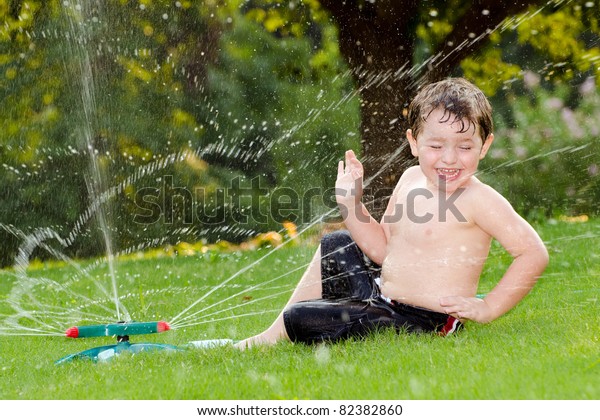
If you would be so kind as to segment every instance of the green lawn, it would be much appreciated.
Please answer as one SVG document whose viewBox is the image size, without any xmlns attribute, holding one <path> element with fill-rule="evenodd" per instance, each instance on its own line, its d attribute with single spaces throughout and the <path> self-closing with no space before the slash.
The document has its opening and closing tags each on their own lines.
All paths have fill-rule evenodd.
<svg viewBox="0 0 600 420">
<path fill-rule="evenodd" d="M 78 361 L 55 367 L 55 359 L 92 347 L 114 343 L 112 338 L 73 340 L 58 336 L 0 336 L 0 398 L 5 399 L 598 399 L 600 395 L 600 336 L 598 303 L 600 259 L 600 220 L 584 223 L 548 223 L 536 227 L 549 248 L 552 262 L 534 290 L 520 305 L 504 317 L 488 325 L 471 324 L 460 334 L 442 339 L 436 336 L 396 334 L 388 331 L 360 339 L 329 345 L 309 346 L 284 343 L 268 348 L 254 348 L 244 352 L 229 348 L 123 355 L 105 363 Z M 161 334 L 131 337 L 132 342 L 158 342 L 185 346 L 188 341 L 215 338 L 240 339 L 266 328 L 286 300 L 315 247 L 293 246 L 269 254 L 267 250 L 226 253 L 211 252 L 200 256 L 119 261 L 117 268 L 120 295 L 132 318 L 139 321 L 170 320 L 206 294 L 206 298 L 187 313 L 193 315 L 186 326 Z M 45 279 L 31 293 L 38 301 L 23 296 L 23 305 L 44 307 L 37 316 L 48 321 L 50 308 L 74 307 L 110 322 L 111 301 L 100 293 L 94 282 L 110 284 L 105 265 L 80 261 L 81 266 L 38 269 L 27 273 L 30 278 Z M 490 290 L 508 265 L 509 257 L 495 245 L 481 280 L 481 294 Z M 10 311 L 5 301 L 17 280 L 13 271 L 0 272 L 0 312 L 4 318 Z M 57 319 L 57 332 L 72 325 Z M 219 290 L 213 287 L 230 278 Z M 230 277 L 240 270 L 245 270 L 241 275 Z"/>
</svg>

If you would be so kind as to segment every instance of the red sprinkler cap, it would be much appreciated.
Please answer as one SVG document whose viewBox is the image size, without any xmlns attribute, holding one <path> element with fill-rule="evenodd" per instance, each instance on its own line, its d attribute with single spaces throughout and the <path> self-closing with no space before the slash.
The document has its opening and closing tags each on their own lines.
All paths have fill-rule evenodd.
<svg viewBox="0 0 600 420">
<path fill-rule="evenodd" d="M 78 327 L 74 326 L 66 330 L 66 337 L 73 338 L 78 338 L 79 334 L 79 332 Z"/>
<path fill-rule="evenodd" d="M 170 325 L 167 322 L 163 321 L 158 321 L 157 324 L 157 332 L 161 333 L 162 332 L 167 331 L 171 329 Z"/>
</svg>

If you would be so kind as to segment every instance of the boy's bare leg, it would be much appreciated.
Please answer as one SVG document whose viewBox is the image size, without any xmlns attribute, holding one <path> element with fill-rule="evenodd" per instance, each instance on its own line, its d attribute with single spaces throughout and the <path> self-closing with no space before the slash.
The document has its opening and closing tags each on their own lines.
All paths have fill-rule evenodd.
<svg viewBox="0 0 600 420">
<path fill-rule="evenodd" d="M 294 291 L 287 304 L 271 326 L 261 333 L 243 340 L 236 344 L 237 348 L 245 349 L 257 344 L 273 344 L 282 339 L 289 339 L 286 332 L 283 319 L 283 311 L 290 305 L 297 302 L 313 299 L 318 299 L 322 297 L 321 274 L 321 249 L 320 245 Z"/>
</svg>

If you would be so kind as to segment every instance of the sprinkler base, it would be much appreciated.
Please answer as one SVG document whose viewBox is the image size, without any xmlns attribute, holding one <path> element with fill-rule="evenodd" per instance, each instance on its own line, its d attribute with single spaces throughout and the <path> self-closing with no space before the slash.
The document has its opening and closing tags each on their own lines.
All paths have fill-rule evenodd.
<svg viewBox="0 0 600 420">
<path fill-rule="evenodd" d="M 123 341 L 113 345 L 102 346 L 93 348 L 77 353 L 66 356 L 56 361 L 54 365 L 58 365 L 78 359 L 87 359 L 95 362 L 108 360 L 121 353 L 126 352 L 134 354 L 142 352 L 159 351 L 175 351 L 182 350 L 175 346 L 166 344 L 146 343 L 131 344 L 129 341 Z"/>
</svg>

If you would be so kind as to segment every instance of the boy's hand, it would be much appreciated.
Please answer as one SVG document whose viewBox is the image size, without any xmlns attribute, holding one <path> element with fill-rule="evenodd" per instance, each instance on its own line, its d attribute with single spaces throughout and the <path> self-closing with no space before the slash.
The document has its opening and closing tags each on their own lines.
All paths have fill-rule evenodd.
<svg viewBox="0 0 600 420">
<path fill-rule="evenodd" d="M 340 204 L 347 204 L 351 203 L 355 205 L 361 201 L 363 192 L 363 175 L 364 171 L 361 162 L 356 158 L 355 154 L 352 150 L 348 150 L 345 154 L 345 166 L 343 161 L 338 162 L 338 172 L 335 187 L 336 200 Z"/>
<path fill-rule="evenodd" d="M 440 298 L 440 305 L 445 309 L 446 313 L 460 320 L 469 320 L 481 323 L 487 323 L 495 319 L 491 309 L 483 299 L 472 297 L 474 298 L 469 298 L 458 296 L 451 296 Z"/>
</svg>

